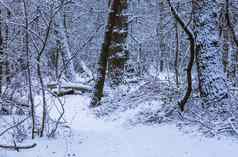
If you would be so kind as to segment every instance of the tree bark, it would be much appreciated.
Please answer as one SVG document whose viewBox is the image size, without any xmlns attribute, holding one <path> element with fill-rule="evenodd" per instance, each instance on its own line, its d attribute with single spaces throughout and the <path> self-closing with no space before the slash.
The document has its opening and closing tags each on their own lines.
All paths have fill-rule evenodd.
<svg viewBox="0 0 238 157">
<path fill-rule="evenodd" d="M 2 28 L 3 24 L 2 20 L 3 22 L 2 17 L 2 10 L 0 10 L 0 96 L 2 93 L 3 79 L 3 68 L 4 60 L 3 62 L 4 58 L 4 50 L 3 41 L 3 37 Z"/>
<path fill-rule="evenodd" d="M 27 78 L 29 93 L 29 98 L 31 106 L 31 110 L 32 126 L 32 139 L 34 139 L 35 135 L 34 137 L 35 129 L 35 112 L 34 101 L 32 88 L 31 73 L 30 59 L 31 57 L 30 58 L 29 41 L 29 35 L 28 28 L 29 30 L 28 18 L 27 5 L 27 1 L 25 0 L 23 0 L 22 5 L 23 5 L 22 7 L 24 14 L 25 30 L 24 29 L 25 35 L 25 41 L 24 45 L 26 54 L 27 62 Z"/>
<path fill-rule="evenodd" d="M 90 107 L 96 107 L 100 105 L 101 98 L 103 97 L 103 92 L 106 75 L 108 62 L 109 57 L 110 53 L 110 49 L 112 44 L 113 38 L 113 32 L 117 25 L 118 20 L 117 16 L 118 10 L 118 5 L 120 4 L 120 0 L 112 0 L 109 14 L 107 22 L 106 31 L 104 36 L 104 40 L 102 46 L 98 64 L 98 72 L 96 81 L 92 98 L 90 105 Z"/>
<path fill-rule="evenodd" d="M 115 22 L 112 34 L 112 39 L 111 44 L 109 50 L 109 56 L 110 54 L 108 67 L 110 82 L 112 87 L 122 84 L 123 80 L 125 65 L 126 64 L 129 57 L 129 53 L 127 47 L 128 26 L 128 16 L 126 12 L 128 6 L 127 1 L 128 0 L 118 0 L 116 8 L 114 11 L 116 12 L 115 17 Z"/>
<path fill-rule="evenodd" d="M 205 98 L 208 102 L 219 101 L 229 96 L 227 81 L 227 78 L 223 70 L 221 51 L 221 45 L 219 41 L 218 14 L 219 8 L 218 2 L 211 0 L 200 0 L 196 2 L 194 7 L 195 27 L 195 32 L 197 37 L 196 41 L 199 48 L 198 60 L 199 64 L 199 69 L 201 73 L 199 79 L 201 86 L 201 96 Z"/>
<path fill-rule="evenodd" d="M 201 85 L 200 80 L 199 80 L 201 72 L 200 71 L 199 67 L 200 67 L 198 59 L 199 49 L 198 45 L 197 47 L 196 45 L 195 54 L 195 60 L 196 66 L 197 78 L 198 82 L 197 80 L 198 89 L 198 93 L 200 97 L 201 95 L 201 90 L 202 92 Z M 192 30 L 194 34 L 195 40 L 196 42 L 196 32 L 194 32 L 195 30 L 195 21 L 194 12 L 196 5 L 196 0 L 192 0 Z"/>
<path fill-rule="evenodd" d="M 175 34 L 176 40 L 176 48 L 175 52 L 176 50 L 175 59 L 175 66 L 174 64 L 175 68 L 175 77 L 177 89 L 179 89 L 179 58 L 180 42 L 180 38 L 179 25 L 176 19 L 175 25 L 176 31 L 176 36 Z"/>
<path fill-rule="evenodd" d="M 165 30 L 166 32 L 165 27 L 165 21 L 164 23 L 165 18 L 163 17 L 167 16 L 165 14 L 166 9 L 165 8 L 165 1 L 163 0 L 159 0 L 159 19 L 160 17 L 159 24 L 159 41 L 160 57 L 160 62 L 159 64 L 160 68 L 159 68 L 161 73 L 162 72 L 164 71 L 165 63 L 165 59 L 167 54 L 166 43 Z"/>
<path fill-rule="evenodd" d="M 223 47 L 222 55 L 222 59 L 224 67 L 224 71 L 227 75 L 229 79 L 229 73 L 228 69 L 229 61 L 229 51 L 230 47 L 229 42 L 230 41 L 229 38 L 230 31 L 228 23 L 227 12 L 226 10 L 227 6 L 226 6 L 227 4 L 226 3 L 222 5 L 222 7 L 219 20 L 220 32 L 221 32 L 220 35 L 222 42 L 222 49 Z"/>
<path fill-rule="evenodd" d="M 5 23 L 6 27 L 5 34 L 6 34 L 5 39 L 5 51 L 6 49 L 5 62 L 6 70 L 5 72 L 7 84 L 10 84 L 10 73 L 9 60 L 9 56 L 8 58 L 9 54 L 8 55 L 9 51 L 8 46 L 9 42 L 9 35 L 10 27 L 8 23 Z M 7 19 L 10 19 L 11 15 L 11 13 L 8 9 L 7 11 Z"/>
<path fill-rule="evenodd" d="M 230 0 L 226 0 L 225 3 L 225 16 L 227 24 L 227 25 L 229 28 L 229 30 L 231 34 L 231 38 L 233 39 L 236 49 L 237 49 L 238 49 L 238 38 L 235 31 L 233 23 L 231 17 L 232 13 L 230 9 Z M 229 73 L 229 76 L 234 79 L 235 79 L 235 82 L 237 82 L 236 78 L 238 66 L 238 55 L 237 50 L 235 52 L 231 54 L 231 69 Z M 236 86 L 236 83 L 235 84 Z"/>
</svg>

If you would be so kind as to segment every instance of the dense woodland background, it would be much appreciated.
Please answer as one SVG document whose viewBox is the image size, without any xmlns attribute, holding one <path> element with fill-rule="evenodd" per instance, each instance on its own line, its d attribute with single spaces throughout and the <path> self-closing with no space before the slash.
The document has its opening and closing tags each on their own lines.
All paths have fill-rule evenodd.
<svg viewBox="0 0 238 157">
<path fill-rule="evenodd" d="M 131 124 L 141 124 L 170 122 L 185 125 L 199 126 L 203 133 L 211 135 L 221 134 L 237 136 L 238 132 L 237 108 L 238 76 L 238 1 L 233 0 L 95 0 L 0 0 L 0 124 L 0 136 L 5 142 L 0 147 L 14 149 L 24 149 L 29 147 L 17 146 L 26 139 L 45 136 L 56 137 L 64 125 L 64 113 L 67 108 L 67 102 L 63 99 L 70 95 L 80 96 L 85 95 L 90 98 L 89 109 L 99 118 L 114 114 L 115 111 L 123 111 L 154 101 L 162 101 L 158 108 L 149 107 L 145 110 L 140 111 L 134 118 L 130 120 Z M 57 111 L 57 116 L 53 118 L 53 113 Z M 29 145 L 30 149 L 36 145 Z"/>
</svg>

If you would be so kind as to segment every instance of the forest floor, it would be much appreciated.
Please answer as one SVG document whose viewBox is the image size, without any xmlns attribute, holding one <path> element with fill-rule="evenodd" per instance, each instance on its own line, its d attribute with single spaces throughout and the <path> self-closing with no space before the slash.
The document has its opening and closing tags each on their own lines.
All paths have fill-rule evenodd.
<svg viewBox="0 0 238 157">
<path fill-rule="evenodd" d="M 131 115 L 135 109 L 133 109 L 129 112 L 113 113 L 114 115 L 109 118 L 97 118 L 92 110 L 88 109 L 89 96 L 85 95 L 69 96 L 65 97 L 66 101 L 66 112 L 64 118 L 67 122 L 68 127 L 60 130 L 61 134 L 53 139 L 44 138 L 34 140 L 38 144 L 35 148 L 27 150 L 22 150 L 19 152 L 0 149 L 0 157 L 226 157 L 236 157 L 238 153 L 238 140 L 227 137 L 216 138 L 206 137 L 197 132 L 182 130 L 175 124 L 166 123 L 153 125 L 144 125 L 140 124 L 135 126 L 126 125 L 122 122 L 129 116 L 122 116 L 122 114 L 126 114 Z M 33 142 L 30 140 L 23 143 L 25 144 Z"/>
</svg>

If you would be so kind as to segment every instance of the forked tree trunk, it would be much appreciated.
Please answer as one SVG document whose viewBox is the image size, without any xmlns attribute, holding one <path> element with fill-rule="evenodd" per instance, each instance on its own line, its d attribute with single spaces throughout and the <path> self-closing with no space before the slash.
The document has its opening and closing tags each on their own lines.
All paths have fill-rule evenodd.
<svg viewBox="0 0 238 157">
<path fill-rule="evenodd" d="M 197 45 L 199 49 L 198 59 L 199 65 L 199 69 L 201 73 L 199 78 L 201 85 L 201 94 L 208 102 L 219 101 L 228 97 L 229 93 L 227 83 L 227 78 L 223 70 L 222 57 L 221 51 L 222 53 L 221 45 L 219 42 L 218 14 L 219 9 L 218 2 L 211 0 L 200 0 L 196 2 L 194 8 L 195 26 L 195 30 L 197 37 L 196 42 L 197 40 Z"/>
</svg>

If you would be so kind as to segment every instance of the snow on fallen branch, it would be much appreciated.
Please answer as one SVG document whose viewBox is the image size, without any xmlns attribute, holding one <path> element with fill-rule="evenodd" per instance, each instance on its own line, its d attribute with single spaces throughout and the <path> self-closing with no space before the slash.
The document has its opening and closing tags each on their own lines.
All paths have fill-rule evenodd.
<svg viewBox="0 0 238 157">
<path fill-rule="evenodd" d="M 91 93 L 93 90 L 94 89 L 90 86 L 78 83 L 72 84 L 74 83 L 62 84 L 64 85 L 59 85 L 56 83 L 52 83 L 47 85 L 48 89 L 52 90 L 59 89 L 55 94 L 58 94 L 56 95 L 61 96 L 73 94 L 78 93 L 75 91 L 79 91 L 84 93 L 85 92 Z"/>
</svg>

